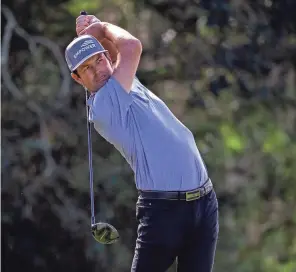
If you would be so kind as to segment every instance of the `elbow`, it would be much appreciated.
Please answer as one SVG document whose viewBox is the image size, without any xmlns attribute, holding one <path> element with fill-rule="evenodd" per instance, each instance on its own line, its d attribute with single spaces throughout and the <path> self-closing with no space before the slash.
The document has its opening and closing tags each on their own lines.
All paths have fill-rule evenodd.
<svg viewBox="0 0 296 272">
<path fill-rule="evenodd" d="M 136 51 L 140 56 L 142 52 L 142 44 L 140 40 L 135 38 L 132 43 L 134 44 L 132 45 L 135 52 Z"/>
<path fill-rule="evenodd" d="M 132 39 L 127 40 L 123 46 L 122 47 L 122 53 L 127 54 L 131 54 L 135 56 L 141 56 L 142 52 L 142 44 L 140 40 L 136 38 L 132 38 Z"/>
</svg>

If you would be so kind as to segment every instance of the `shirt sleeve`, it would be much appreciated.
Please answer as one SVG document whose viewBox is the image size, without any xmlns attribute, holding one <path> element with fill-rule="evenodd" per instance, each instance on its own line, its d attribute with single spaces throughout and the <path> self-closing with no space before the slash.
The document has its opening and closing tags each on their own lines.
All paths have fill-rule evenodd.
<svg viewBox="0 0 296 272">
<path fill-rule="evenodd" d="M 107 82 L 94 96 L 91 100 L 89 104 L 90 108 L 90 113 L 89 117 L 90 121 L 94 123 L 96 129 L 102 130 L 98 132 L 106 132 L 106 130 L 112 130 L 126 125 L 127 117 L 128 110 L 133 100 L 131 94 L 127 93 L 112 75 Z"/>
</svg>

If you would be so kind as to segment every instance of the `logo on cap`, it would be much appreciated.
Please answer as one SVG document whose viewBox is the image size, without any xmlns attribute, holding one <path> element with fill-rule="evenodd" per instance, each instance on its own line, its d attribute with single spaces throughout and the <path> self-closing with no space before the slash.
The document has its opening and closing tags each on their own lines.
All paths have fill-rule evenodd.
<svg viewBox="0 0 296 272">
<path fill-rule="evenodd" d="M 90 44 L 91 44 L 95 43 L 91 40 L 86 40 L 86 42 L 85 40 L 81 46 L 82 47 L 86 46 Z"/>
<path fill-rule="evenodd" d="M 75 60 L 82 52 L 83 52 L 93 48 L 96 47 L 96 46 L 93 40 L 87 40 L 83 42 L 81 46 L 81 50 L 80 48 L 74 55 Z"/>
</svg>

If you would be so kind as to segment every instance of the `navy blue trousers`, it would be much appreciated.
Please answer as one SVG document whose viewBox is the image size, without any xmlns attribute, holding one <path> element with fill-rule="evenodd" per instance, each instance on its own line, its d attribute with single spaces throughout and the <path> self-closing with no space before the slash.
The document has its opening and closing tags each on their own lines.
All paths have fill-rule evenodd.
<svg viewBox="0 0 296 272">
<path fill-rule="evenodd" d="M 138 228 L 138 234 L 131 272 L 165 272 L 173 263 L 177 257 L 177 272 L 211 272 L 213 267 L 215 252 L 219 229 L 218 218 L 218 204 L 215 191 L 213 190 L 202 198 L 193 201 L 159 200 L 138 199 L 136 206 L 136 215 L 139 223 Z"/>
</svg>

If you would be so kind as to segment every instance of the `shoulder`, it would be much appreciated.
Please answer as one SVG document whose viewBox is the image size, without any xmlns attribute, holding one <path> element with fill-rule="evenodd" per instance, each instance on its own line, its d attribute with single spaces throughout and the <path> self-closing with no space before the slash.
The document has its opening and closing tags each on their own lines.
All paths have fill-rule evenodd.
<svg viewBox="0 0 296 272">
<path fill-rule="evenodd" d="M 109 115 L 115 117 L 124 117 L 128 109 L 133 102 L 133 98 L 131 94 L 126 92 L 118 81 L 112 75 L 108 80 L 103 87 L 102 87 L 89 99 L 88 103 L 95 115 L 100 116 L 104 116 Z"/>
<path fill-rule="evenodd" d="M 93 106 L 95 104 L 93 103 L 98 103 L 101 101 L 105 100 L 111 96 L 114 92 L 123 90 L 121 86 L 117 80 L 112 76 L 111 76 L 101 88 L 92 95 L 91 96 L 89 99 L 89 104 L 90 102 Z"/>
<path fill-rule="evenodd" d="M 107 81 L 104 86 L 100 88 L 96 94 L 97 96 L 97 93 L 99 97 L 102 96 L 106 95 L 108 93 L 116 91 L 124 91 L 126 94 L 126 92 L 122 86 L 116 78 L 115 78 L 113 74 Z"/>
<path fill-rule="evenodd" d="M 131 98 L 131 94 L 125 91 L 125 90 L 116 78 L 112 75 L 106 82 L 104 86 L 102 87 L 93 95 L 91 97 L 88 102 L 93 106 L 104 101 L 106 102 L 107 99 L 112 99 L 116 98 L 120 99 L 120 101 L 130 100 Z M 136 91 L 140 89 L 145 88 L 144 87 L 141 83 L 137 77 L 134 77 L 133 82 L 131 89 L 131 91 Z"/>
</svg>

